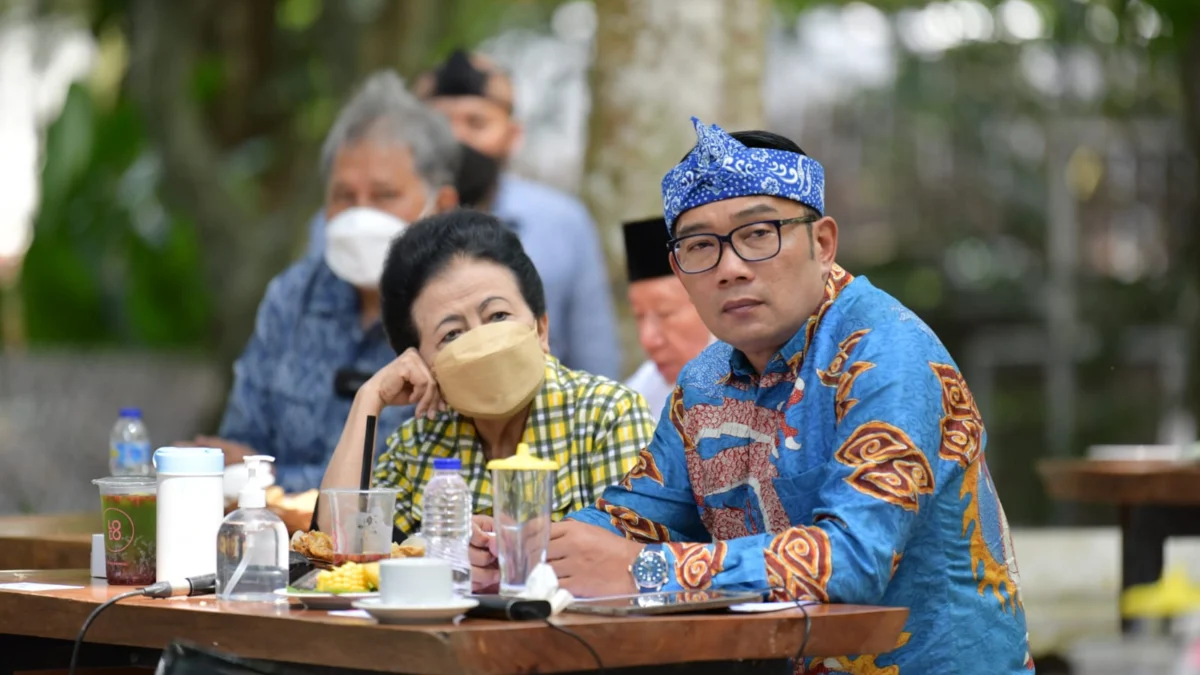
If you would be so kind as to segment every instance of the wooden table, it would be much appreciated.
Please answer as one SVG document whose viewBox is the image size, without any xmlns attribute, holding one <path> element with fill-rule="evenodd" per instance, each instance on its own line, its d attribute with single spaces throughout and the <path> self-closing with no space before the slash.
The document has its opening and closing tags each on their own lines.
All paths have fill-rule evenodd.
<svg viewBox="0 0 1200 675">
<path fill-rule="evenodd" d="M 211 596 L 186 599 L 156 600 L 134 598 L 108 608 L 91 626 L 83 654 L 88 666 L 130 665 L 131 661 L 152 666 L 159 651 L 176 638 L 254 659 L 346 669 L 436 675 L 466 673 L 490 675 L 589 671 L 597 668 L 590 653 L 571 637 L 540 622 L 513 622 L 467 619 L 457 625 L 383 626 L 366 619 L 333 617 L 324 612 L 285 609 L 282 616 L 218 609 Z M 608 670 L 652 666 L 659 673 L 664 665 L 692 662 L 686 672 L 730 672 L 731 661 L 775 660 L 771 667 L 782 673 L 784 660 L 793 655 L 802 641 L 804 620 L 798 609 L 760 614 L 704 614 L 663 617 L 614 618 L 566 613 L 559 622 L 596 648 Z M 0 583 L 23 581 L 76 585 L 84 588 L 44 592 L 0 591 L 0 673 L 6 661 L 14 663 L 10 669 L 66 667 L 72 642 L 87 615 L 100 603 L 126 590 L 92 582 L 83 570 L 0 572 Z M 887 652 L 894 647 L 908 614 L 907 609 L 839 605 L 811 606 L 812 627 L 806 655 L 828 656 Z"/>
<path fill-rule="evenodd" d="M 1118 506 L 1122 541 L 1122 588 L 1157 581 L 1162 575 L 1166 540 L 1173 536 L 1200 536 L 1200 465 L 1173 462 L 1140 461 L 1046 460 L 1039 463 L 1037 468 L 1049 496 L 1057 500 L 1107 504 Z"/>
<path fill-rule="evenodd" d="M 91 534 L 100 532 L 100 517 L 98 509 L 95 513 L 86 513 L 0 517 L 0 570 L 19 569 L 61 569 L 90 567 Z"/>
</svg>

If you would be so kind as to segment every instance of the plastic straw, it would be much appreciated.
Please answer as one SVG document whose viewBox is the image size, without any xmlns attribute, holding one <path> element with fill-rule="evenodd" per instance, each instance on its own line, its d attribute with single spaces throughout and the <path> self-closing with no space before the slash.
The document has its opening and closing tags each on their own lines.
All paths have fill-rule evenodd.
<svg viewBox="0 0 1200 675">
<path fill-rule="evenodd" d="M 367 418 L 364 439 L 364 445 L 360 481 L 360 490 L 367 491 L 370 487 L 370 479 L 373 460 L 375 441 L 376 417 L 369 415 Z M 359 496 L 359 513 L 356 519 L 361 523 L 369 507 L 369 499 L 365 492 Z M 362 536 L 366 537 L 366 532 L 362 531 Z"/>
<path fill-rule="evenodd" d="M 360 490 L 367 490 L 370 486 L 370 479 L 373 460 L 375 441 L 376 417 L 369 415 L 366 422 L 365 436 L 361 470 L 360 485 Z"/>
</svg>

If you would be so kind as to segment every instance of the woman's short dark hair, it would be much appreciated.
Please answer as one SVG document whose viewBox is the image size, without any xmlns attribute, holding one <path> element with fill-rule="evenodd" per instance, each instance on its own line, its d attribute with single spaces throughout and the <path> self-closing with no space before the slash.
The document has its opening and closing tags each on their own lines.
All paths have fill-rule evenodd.
<svg viewBox="0 0 1200 675">
<path fill-rule="evenodd" d="M 470 209 L 458 209 L 419 220 L 391 243 L 380 282 L 382 321 L 390 344 L 397 354 L 419 345 L 419 334 L 411 311 L 415 301 L 431 279 L 443 271 L 457 258 L 491 261 L 512 271 L 516 278 L 521 294 L 535 317 L 540 318 L 546 314 L 544 289 L 541 279 L 516 234 L 491 215 Z"/>
</svg>

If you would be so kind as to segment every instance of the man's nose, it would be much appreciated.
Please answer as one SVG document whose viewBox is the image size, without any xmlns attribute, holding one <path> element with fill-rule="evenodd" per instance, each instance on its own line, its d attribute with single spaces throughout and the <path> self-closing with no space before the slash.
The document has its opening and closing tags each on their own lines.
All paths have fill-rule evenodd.
<svg viewBox="0 0 1200 675">
<path fill-rule="evenodd" d="M 730 242 L 722 242 L 722 250 L 719 262 L 712 272 L 715 276 L 718 283 L 728 283 L 738 280 L 748 280 L 753 278 L 753 268 L 735 252 Z"/>
<path fill-rule="evenodd" d="M 662 332 L 658 325 L 658 319 L 653 317 L 647 317 L 638 322 L 639 340 L 644 350 L 649 351 L 662 343 L 663 339 Z"/>
</svg>

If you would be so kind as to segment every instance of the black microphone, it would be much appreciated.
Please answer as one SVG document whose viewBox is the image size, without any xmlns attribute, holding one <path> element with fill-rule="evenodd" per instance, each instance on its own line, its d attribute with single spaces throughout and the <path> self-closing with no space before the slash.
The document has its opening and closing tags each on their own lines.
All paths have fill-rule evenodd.
<svg viewBox="0 0 1200 675">
<path fill-rule="evenodd" d="M 207 574 L 188 578 L 181 581 L 162 581 L 143 588 L 144 596 L 154 598 L 163 598 L 206 595 L 215 593 L 215 574 Z"/>
<path fill-rule="evenodd" d="M 493 595 L 472 595 L 471 598 L 479 602 L 478 606 L 467 611 L 466 616 L 474 618 L 485 618 L 505 620 L 544 620 L 549 618 L 553 612 L 550 602 L 543 600 L 533 600 Z"/>
</svg>

